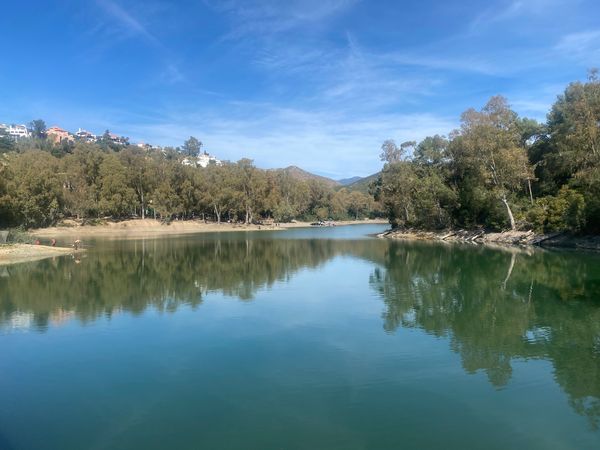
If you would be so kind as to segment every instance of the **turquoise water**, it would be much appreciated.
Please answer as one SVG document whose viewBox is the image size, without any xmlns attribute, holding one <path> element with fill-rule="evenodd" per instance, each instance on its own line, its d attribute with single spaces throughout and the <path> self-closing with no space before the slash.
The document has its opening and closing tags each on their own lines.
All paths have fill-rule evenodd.
<svg viewBox="0 0 600 450">
<path fill-rule="evenodd" d="M 70 256 L 0 269 L 0 449 L 426 449 L 598 449 L 600 440 L 600 255 L 582 252 L 495 250 L 472 246 L 393 242 L 367 237 L 384 226 L 364 225 L 335 228 L 187 236 L 150 240 L 88 242 L 89 250 L 79 261 Z"/>
</svg>

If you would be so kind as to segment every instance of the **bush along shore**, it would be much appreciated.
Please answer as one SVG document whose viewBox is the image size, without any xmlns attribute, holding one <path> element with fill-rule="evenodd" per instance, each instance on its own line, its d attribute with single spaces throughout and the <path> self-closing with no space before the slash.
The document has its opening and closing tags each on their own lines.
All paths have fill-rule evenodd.
<svg viewBox="0 0 600 450">
<path fill-rule="evenodd" d="M 421 240 L 468 243 L 473 244 L 480 244 L 514 246 L 530 246 L 575 248 L 593 250 L 600 250 L 600 235 L 581 236 L 566 232 L 558 232 L 543 234 L 536 233 L 532 231 L 519 231 L 487 232 L 481 229 L 475 230 L 457 230 L 427 231 L 411 229 L 393 229 L 377 235 L 382 238 L 405 240 Z"/>
</svg>

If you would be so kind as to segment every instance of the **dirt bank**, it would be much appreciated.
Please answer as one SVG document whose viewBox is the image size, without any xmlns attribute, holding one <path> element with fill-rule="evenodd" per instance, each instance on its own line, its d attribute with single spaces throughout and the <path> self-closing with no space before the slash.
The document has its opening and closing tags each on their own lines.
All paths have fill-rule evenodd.
<svg viewBox="0 0 600 450">
<path fill-rule="evenodd" d="M 486 232 L 482 230 L 449 230 L 438 232 L 431 232 L 407 229 L 409 230 L 390 230 L 383 233 L 378 236 L 383 238 L 411 240 L 435 240 L 447 242 L 460 242 L 476 244 L 504 245 L 513 246 L 532 246 L 574 248 L 596 250 L 600 250 L 600 236 L 576 236 L 566 233 L 537 234 L 532 231 L 510 231 L 494 233 Z"/>
<path fill-rule="evenodd" d="M 6 245 L 0 245 L 0 266 L 18 263 L 38 260 L 58 256 L 76 253 L 76 252 L 73 248 L 55 247 L 42 245 L 20 244 L 10 244 Z"/>
<path fill-rule="evenodd" d="M 82 239 L 93 237 L 118 238 L 138 238 L 213 232 L 265 231 L 282 230 L 292 228 L 309 227 L 311 223 L 305 222 L 284 223 L 277 225 L 272 224 L 258 225 L 249 225 L 225 223 L 218 224 L 214 223 L 206 223 L 200 220 L 180 221 L 174 221 L 167 225 L 152 219 L 136 219 L 118 222 L 107 222 L 100 225 L 80 225 L 73 221 L 68 221 L 62 226 L 53 227 L 34 230 L 30 233 L 36 236 L 45 238 Z M 335 222 L 339 226 L 344 225 L 361 224 L 388 223 L 384 220 L 358 220 L 352 221 Z"/>
</svg>

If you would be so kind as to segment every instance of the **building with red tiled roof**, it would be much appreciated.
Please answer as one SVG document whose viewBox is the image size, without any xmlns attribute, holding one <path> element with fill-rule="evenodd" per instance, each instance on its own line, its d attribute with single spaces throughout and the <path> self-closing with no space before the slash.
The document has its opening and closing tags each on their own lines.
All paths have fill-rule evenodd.
<svg viewBox="0 0 600 450">
<path fill-rule="evenodd" d="M 53 126 L 46 130 L 47 138 L 56 144 L 65 141 L 73 141 L 73 136 L 70 135 L 69 132 L 57 126 Z"/>
</svg>

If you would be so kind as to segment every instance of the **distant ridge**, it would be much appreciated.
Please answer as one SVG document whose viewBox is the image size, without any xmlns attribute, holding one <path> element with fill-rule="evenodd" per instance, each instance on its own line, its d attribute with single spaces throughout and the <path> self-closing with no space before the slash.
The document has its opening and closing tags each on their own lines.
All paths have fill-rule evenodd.
<svg viewBox="0 0 600 450">
<path fill-rule="evenodd" d="M 363 178 L 359 176 L 355 176 L 355 177 L 348 178 L 337 180 L 338 183 L 344 186 L 350 185 L 359 181 Z"/>
<path fill-rule="evenodd" d="M 366 177 L 360 178 L 356 181 L 346 185 L 344 187 L 349 190 L 354 190 L 362 192 L 368 195 L 369 189 L 370 184 L 378 178 L 381 172 L 377 172 L 377 173 L 370 175 Z"/>
<path fill-rule="evenodd" d="M 330 187 L 340 189 L 345 188 L 351 191 L 354 190 L 369 194 L 369 185 L 378 178 L 380 172 L 364 177 L 357 176 L 344 179 L 336 180 L 311 173 L 296 166 L 289 166 L 285 168 L 275 169 L 269 169 L 270 171 L 284 173 L 295 179 L 304 181 L 313 180 L 319 181 Z"/>
<path fill-rule="evenodd" d="M 339 186 L 340 184 L 338 181 L 325 177 L 314 174 L 304 170 L 296 166 L 290 166 L 280 169 L 269 169 L 276 172 L 282 172 L 287 174 L 291 177 L 295 179 L 306 181 L 310 180 L 314 180 L 322 182 L 328 186 L 333 187 Z"/>
</svg>

